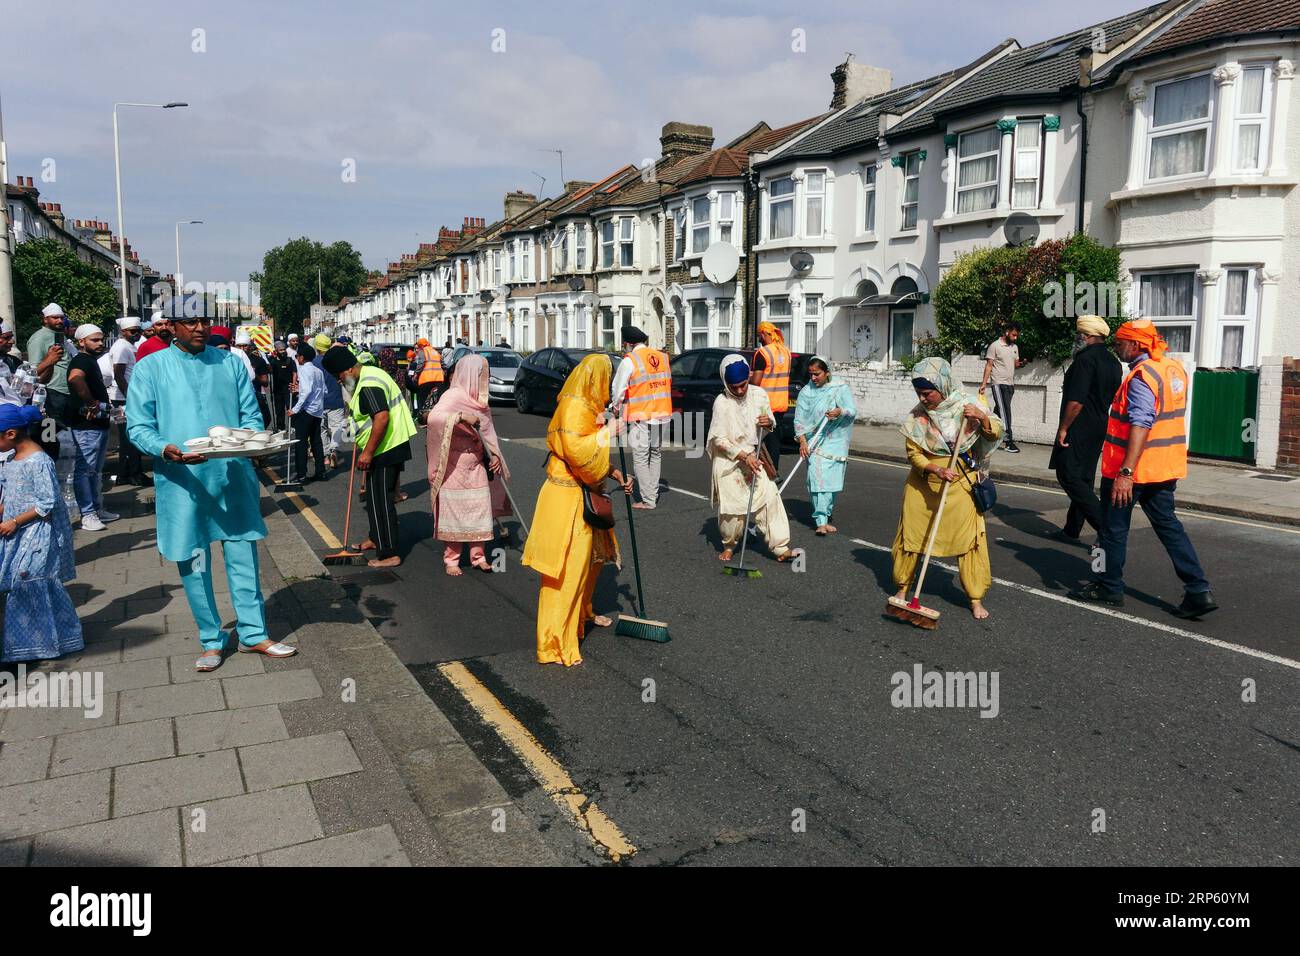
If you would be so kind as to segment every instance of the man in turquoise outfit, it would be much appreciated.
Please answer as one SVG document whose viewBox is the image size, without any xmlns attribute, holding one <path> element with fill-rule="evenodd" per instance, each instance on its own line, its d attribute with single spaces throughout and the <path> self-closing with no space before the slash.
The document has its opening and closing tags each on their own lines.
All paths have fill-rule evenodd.
<svg viewBox="0 0 1300 956">
<path fill-rule="evenodd" d="M 184 450 L 185 440 L 206 436 L 213 426 L 262 429 L 262 419 L 254 391 L 240 359 L 232 353 L 207 346 L 211 321 L 205 317 L 175 318 L 173 345 L 136 366 L 127 399 L 126 412 L 129 441 L 154 459 L 158 549 L 165 559 L 176 561 L 203 648 L 195 669 L 208 672 L 221 665 L 227 642 L 213 594 L 210 542 L 221 541 L 231 599 L 237 615 L 238 650 L 276 657 L 293 656 L 297 648 L 270 640 L 266 629 L 256 542 L 267 534 L 260 512 L 258 483 L 247 458 L 210 460 Z"/>
</svg>

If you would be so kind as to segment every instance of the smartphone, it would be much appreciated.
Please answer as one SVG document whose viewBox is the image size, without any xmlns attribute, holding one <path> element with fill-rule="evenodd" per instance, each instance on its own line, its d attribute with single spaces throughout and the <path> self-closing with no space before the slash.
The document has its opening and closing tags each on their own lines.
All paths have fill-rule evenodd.
<svg viewBox="0 0 1300 956">
<path fill-rule="evenodd" d="M 65 347 L 65 334 L 60 332 L 54 332 L 54 344 L 61 349 Z"/>
</svg>

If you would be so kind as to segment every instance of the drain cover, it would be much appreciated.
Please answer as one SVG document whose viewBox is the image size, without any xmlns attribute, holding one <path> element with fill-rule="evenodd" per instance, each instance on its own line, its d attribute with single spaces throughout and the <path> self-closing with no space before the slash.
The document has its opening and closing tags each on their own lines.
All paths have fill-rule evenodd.
<svg viewBox="0 0 1300 956">
<path fill-rule="evenodd" d="M 1297 480 L 1295 477 L 1273 474 L 1257 474 L 1252 477 L 1264 480 L 1284 482 L 1289 482 Z"/>
<path fill-rule="evenodd" d="M 394 572 L 386 570 L 376 570 L 372 569 L 354 573 L 337 573 L 333 575 L 336 582 L 342 586 L 347 587 L 361 588 L 385 585 L 395 583 L 400 580 Z"/>
</svg>

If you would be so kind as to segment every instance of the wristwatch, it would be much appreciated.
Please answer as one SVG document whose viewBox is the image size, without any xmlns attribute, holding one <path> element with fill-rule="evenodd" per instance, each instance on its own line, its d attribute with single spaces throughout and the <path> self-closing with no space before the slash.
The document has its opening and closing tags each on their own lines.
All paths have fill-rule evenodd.
<svg viewBox="0 0 1300 956">
<path fill-rule="evenodd" d="M 1128 467 L 1121 467 L 1118 473 L 1118 477 L 1132 478 L 1134 473 L 1132 469 Z"/>
</svg>

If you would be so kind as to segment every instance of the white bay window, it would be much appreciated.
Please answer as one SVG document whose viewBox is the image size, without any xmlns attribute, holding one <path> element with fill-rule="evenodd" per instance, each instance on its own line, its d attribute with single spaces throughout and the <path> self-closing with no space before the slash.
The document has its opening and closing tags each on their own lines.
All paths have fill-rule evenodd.
<svg viewBox="0 0 1300 956">
<path fill-rule="evenodd" d="M 1152 181 L 1203 174 L 1208 170 L 1212 106 L 1214 87 L 1211 74 L 1206 73 L 1155 84 L 1152 98 L 1151 117 L 1148 133 L 1147 180 Z"/>
<path fill-rule="evenodd" d="M 1172 353 L 1190 354 L 1194 347 L 1196 315 L 1196 272 L 1192 270 L 1145 273 L 1135 276 L 1139 290 L 1138 304 L 1140 316 L 1151 319 L 1158 326 Z"/>
<path fill-rule="evenodd" d="M 824 232 L 826 180 L 825 170 L 813 170 L 806 174 L 804 184 L 804 236 L 810 238 L 820 238 Z"/>
<path fill-rule="evenodd" d="M 770 181 L 768 191 L 768 240 L 775 240 L 792 238 L 794 234 L 794 212 L 795 184 L 793 178 L 785 177 Z"/>
<path fill-rule="evenodd" d="M 1267 165 L 1268 149 L 1269 105 L 1272 98 L 1271 70 L 1265 65 L 1246 65 L 1237 80 L 1238 88 L 1232 141 L 1234 148 L 1233 170 L 1239 172 L 1260 172 Z"/>
<path fill-rule="evenodd" d="M 997 206 L 998 186 L 999 154 L 1001 135 L 996 125 L 959 134 L 957 155 L 958 160 L 957 209 L 958 214 L 993 209 Z"/>
<path fill-rule="evenodd" d="M 1015 134 L 1013 166 L 1012 205 L 1013 209 L 1032 209 L 1038 207 L 1042 161 L 1042 119 L 1035 118 L 1030 120 L 1022 120 L 1017 123 Z"/>
<path fill-rule="evenodd" d="M 708 247 L 710 243 L 711 221 L 711 200 L 706 196 L 697 198 L 692 201 L 692 231 L 691 244 L 692 252 L 697 255 L 703 253 Z"/>
</svg>

